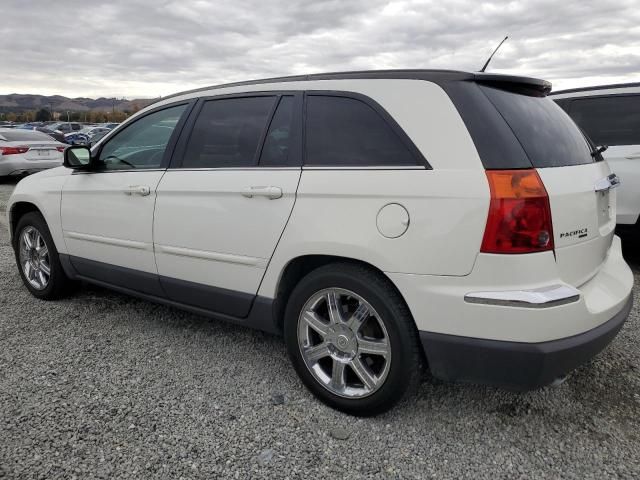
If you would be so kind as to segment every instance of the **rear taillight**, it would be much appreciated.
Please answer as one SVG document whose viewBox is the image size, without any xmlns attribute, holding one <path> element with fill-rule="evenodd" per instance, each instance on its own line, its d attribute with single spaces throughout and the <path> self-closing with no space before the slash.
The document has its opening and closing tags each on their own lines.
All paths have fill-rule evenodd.
<svg viewBox="0 0 640 480">
<path fill-rule="evenodd" d="M 64 146 L 60 146 L 56 147 L 57 151 L 60 152 L 64 152 L 64 151 L 66 147 Z"/>
<path fill-rule="evenodd" d="M 512 254 L 529 253 L 554 250 L 551 213 L 548 195 L 543 183 L 535 169 L 525 170 L 486 170 L 489 183 L 491 195 L 488 218 L 481 249 L 485 253 Z"/>
<path fill-rule="evenodd" d="M 29 150 L 29 146 L 0 146 L 0 155 L 6 155 L 21 154 L 25 153 Z"/>
</svg>

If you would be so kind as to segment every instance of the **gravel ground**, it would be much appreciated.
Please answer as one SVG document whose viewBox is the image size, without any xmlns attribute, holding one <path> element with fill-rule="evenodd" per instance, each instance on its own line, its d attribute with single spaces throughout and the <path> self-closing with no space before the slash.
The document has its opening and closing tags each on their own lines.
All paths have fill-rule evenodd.
<svg viewBox="0 0 640 480">
<path fill-rule="evenodd" d="M 640 323 L 637 303 L 622 333 L 596 360 L 575 372 L 563 386 L 519 395 L 485 387 L 442 384 L 426 375 L 416 397 L 385 415 L 371 419 L 352 418 L 321 405 L 303 388 L 287 361 L 284 345 L 279 338 L 202 318 L 93 287 L 84 287 L 74 298 L 49 304 L 32 298 L 19 280 L 3 216 L 0 220 L 0 478 L 312 478 L 576 478 L 640 478 Z M 0 211 L 2 215 L 14 183 L 0 183 Z M 637 277 L 640 272 L 640 253 L 629 258 Z"/>
</svg>

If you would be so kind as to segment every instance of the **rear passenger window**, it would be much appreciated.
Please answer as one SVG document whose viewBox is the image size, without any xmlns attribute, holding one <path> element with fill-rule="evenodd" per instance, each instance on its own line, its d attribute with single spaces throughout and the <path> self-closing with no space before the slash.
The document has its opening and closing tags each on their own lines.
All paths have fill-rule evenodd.
<svg viewBox="0 0 640 480">
<path fill-rule="evenodd" d="M 621 95 L 595 98 L 576 99 L 571 102 L 569 113 L 574 120 L 587 134 L 596 145 L 640 145 L 640 95 Z"/>
<path fill-rule="evenodd" d="M 283 96 L 281 99 L 270 125 L 268 133 L 263 146 L 260 162 L 260 166 L 284 166 L 293 164 L 297 160 L 290 158 L 290 140 L 292 132 L 292 124 L 294 108 L 294 96 Z"/>
<path fill-rule="evenodd" d="M 327 166 L 385 166 L 416 165 L 417 161 L 395 132 L 379 113 L 366 103 L 353 98 L 334 96 L 308 95 L 306 106 L 306 165 Z"/>
<path fill-rule="evenodd" d="M 213 100 L 205 102 L 196 121 L 187 145 L 182 165 L 183 168 L 208 168 L 245 167 L 256 166 L 256 153 L 262 136 L 267 126 L 268 118 L 276 100 L 275 96 L 259 96 Z"/>
</svg>

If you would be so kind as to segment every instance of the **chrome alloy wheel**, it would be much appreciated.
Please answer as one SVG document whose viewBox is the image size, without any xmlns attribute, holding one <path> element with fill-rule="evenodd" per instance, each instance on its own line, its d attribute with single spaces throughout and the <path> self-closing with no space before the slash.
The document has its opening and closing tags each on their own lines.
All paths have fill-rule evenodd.
<svg viewBox="0 0 640 480">
<path fill-rule="evenodd" d="M 37 290 L 42 290 L 46 288 L 49 282 L 51 273 L 49 252 L 45 242 L 42 236 L 38 230 L 32 226 L 28 226 L 22 231 L 19 242 L 19 258 L 23 273 L 30 285 Z"/>
<path fill-rule="evenodd" d="M 380 317 L 373 307 L 357 294 L 347 290 L 335 288 L 329 288 L 317 292 L 305 303 L 298 320 L 298 344 L 306 366 L 318 382 L 333 394 L 347 398 L 361 398 L 371 395 L 383 385 L 388 374 L 391 360 L 391 349 L 387 331 Z"/>
</svg>

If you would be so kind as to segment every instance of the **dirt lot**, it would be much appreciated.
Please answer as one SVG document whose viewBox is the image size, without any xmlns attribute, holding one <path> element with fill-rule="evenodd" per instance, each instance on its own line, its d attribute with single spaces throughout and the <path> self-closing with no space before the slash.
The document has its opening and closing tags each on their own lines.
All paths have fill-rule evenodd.
<svg viewBox="0 0 640 480">
<path fill-rule="evenodd" d="M 287 361 L 283 342 L 278 338 L 202 318 L 93 287 L 85 287 L 72 298 L 50 304 L 33 299 L 21 283 L 8 242 L 5 217 L 0 217 L 0 478 L 305 478 L 595 478 L 640 478 L 640 322 L 637 302 L 621 334 L 605 352 L 573 374 L 563 386 L 518 395 L 486 387 L 443 384 L 426 375 L 417 397 L 379 418 L 357 420 L 320 405 L 301 385 Z M 625 250 L 638 280 L 640 269 L 640 243 L 626 238 Z M 4 212 L 14 182 L 0 183 L 0 215 Z"/>
</svg>

